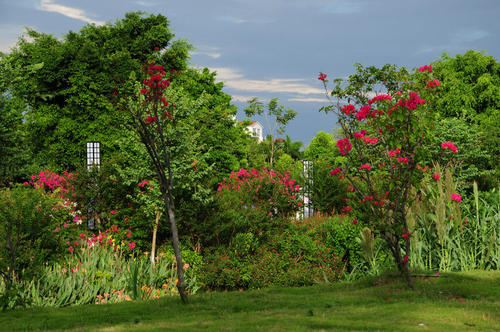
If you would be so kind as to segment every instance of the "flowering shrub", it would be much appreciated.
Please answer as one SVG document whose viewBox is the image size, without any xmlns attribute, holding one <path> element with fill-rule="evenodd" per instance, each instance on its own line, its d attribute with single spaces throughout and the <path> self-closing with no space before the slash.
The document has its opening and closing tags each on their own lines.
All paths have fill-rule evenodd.
<svg viewBox="0 0 500 332">
<path fill-rule="evenodd" d="M 283 222 L 289 221 L 300 208 L 301 203 L 298 196 L 300 189 L 295 180 L 290 178 L 289 172 L 282 173 L 263 169 L 259 171 L 255 169 L 248 171 L 242 168 L 237 172 L 233 171 L 230 176 L 219 183 L 218 190 L 215 198 L 217 206 L 217 211 L 212 220 L 213 230 L 217 243 L 229 244 L 234 235 L 241 233 L 252 233 L 259 236 L 265 235 L 271 229 L 282 226 Z"/>
<path fill-rule="evenodd" d="M 342 212 L 347 215 L 355 209 L 364 209 L 363 221 L 385 239 L 399 269 L 405 276 L 409 285 L 413 288 L 409 270 L 410 238 L 406 216 L 409 188 L 419 186 L 424 175 L 416 166 L 428 162 L 423 147 L 438 143 L 431 140 L 431 125 L 434 115 L 429 110 L 428 106 L 434 95 L 439 89 L 439 82 L 432 80 L 432 66 L 423 66 L 412 75 L 393 67 L 387 66 L 380 70 L 373 67 L 365 69 L 359 66 L 358 73 L 349 77 L 345 89 L 339 79 L 331 95 L 343 98 L 352 96 L 359 106 L 351 105 L 325 108 L 335 111 L 345 137 L 336 142 L 340 153 L 346 156 L 346 162 L 331 172 L 348 181 L 357 197 L 346 204 Z M 379 94 L 368 100 L 364 94 L 372 89 L 375 83 L 382 84 L 388 93 Z M 440 146 L 457 154 L 457 148 L 450 142 L 444 142 Z M 322 80 L 326 90 L 327 80 Z"/>
</svg>

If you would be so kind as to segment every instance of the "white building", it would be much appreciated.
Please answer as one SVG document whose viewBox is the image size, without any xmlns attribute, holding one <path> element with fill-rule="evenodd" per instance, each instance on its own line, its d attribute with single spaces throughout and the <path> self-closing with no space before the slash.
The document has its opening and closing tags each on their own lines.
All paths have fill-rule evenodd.
<svg viewBox="0 0 500 332">
<path fill-rule="evenodd" d="M 263 140 L 263 127 L 261 123 L 257 121 L 252 121 L 250 125 L 246 127 L 252 137 L 256 137 L 258 140 L 258 142 L 262 142 Z"/>
</svg>

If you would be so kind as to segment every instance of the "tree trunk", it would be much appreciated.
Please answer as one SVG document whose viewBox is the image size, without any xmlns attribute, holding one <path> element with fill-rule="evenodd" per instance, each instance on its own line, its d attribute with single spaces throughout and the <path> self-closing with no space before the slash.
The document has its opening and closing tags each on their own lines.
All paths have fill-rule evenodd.
<svg viewBox="0 0 500 332">
<path fill-rule="evenodd" d="M 183 303 L 188 303 L 188 297 L 187 292 L 185 287 L 184 274 L 183 264 L 181 254 L 179 240 L 178 231 L 175 218 L 175 213 L 172 205 L 166 193 L 163 194 L 168 214 L 170 224 L 172 233 L 172 243 L 176 260 L 177 266 L 177 270 L 178 282 L 177 286 L 181 299 Z"/>
<path fill-rule="evenodd" d="M 156 211 L 156 216 L 155 223 L 153 231 L 152 241 L 151 260 L 153 266 L 155 263 L 155 257 L 156 245 L 157 231 L 161 215 L 161 211 L 159 210 Z"/>
<path fill-rule="evenodd" d="M 416 289 L 412 280 L 409 267 L 409 259 L 404 263 L 401 253 L 401 248 L 398 241 L 397 237 L 387 231 L 384 235 L 387 243 L 396 262 L 399 270 L 410 288 L 414 290 Z"/>
</svg>

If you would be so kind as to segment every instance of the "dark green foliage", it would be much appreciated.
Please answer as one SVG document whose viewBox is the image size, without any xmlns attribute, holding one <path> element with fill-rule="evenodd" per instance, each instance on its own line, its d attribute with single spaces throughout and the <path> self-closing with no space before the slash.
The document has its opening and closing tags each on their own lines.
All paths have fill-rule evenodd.
<svg viewBox="0 0 500 332">
<path fill-rule="evenodd" d="M 14 96 L 23 100 L 28 110 L 25 127 L 35 162 L 42 167 L 58 172 L 66 169 L 73 170 L 84 161 L 86 141 L 101 141 L 104 154 L 117 150 L 116 141 L 127 134 L 119 127 L 122 117 L 109 101 L 112 94 L 116 91 L 115 86 L 119 86 L 128 78 L 131 71 L 140 72 L 141 66 L 153 51 L 154 47 L 164 48 L 172 47 L 172 54 L 169 61 L 183 67 L 187 54 L 184 45 L 170 42 L 173 36 L 169 30 L 166 17 L 159 15 L 145 16 L 139 13 L 128 13 L 125 18 L 114 23 L 101 26 L 89 25 L 76 32 L 70 32 L 61 40 L 49 35 L 28 30 L 27 35 L 32 41 L 27 38 L 21 39 L 16 48 L 2 60 L 6 69 L 5 75 L 9 78 L 8 90 Z"/>
<path fill-rule="evenodd" d="M 345 199 L 348 195 L 348 186 L 346 181 L 342 181 L 337 175 L 331 175 L 330 171 L 336 167 L 332 165 L 328 161 L 316 160 L 313 165 L 311 192 L 311 200 L 315 210 L 324 214 L 329 214 L 335 212 L 340 212 L 346 205 Z"/>
<path fill-rule="evenodd" d="M 500 125 L 500 63 L 493 57 L 480 52 L 470 50 L 463 54 L 458 54 L 454 58 L 445 53 L 439 60 L 433 63 L 436 75 L 441 83 L 439 97 L 435 101 L 433 106 L 440 119 L 459 118 L 463 123 L 459 130 L 465 131 L 460 136 L 467 136 L 474 140 L 476 147 L 472 150 L 477 150 L 480 145 L 481 150 L 476 159 L 473 153 L 469 153 L 469 158 L 463 161 L 461 167 L 464 169 L 473 168 L 465 177 L 469 184 L 472 178 L 478 181 L 481 190 L 490 190 L 497 187 L 500 182 L 500 175 L 498 167 L 500 163 L 500 133 L 498 129 Z M 463 176 L 460 171 L 456 173 L 459 177 Z M 448 135 L 446 131 L 441 135 Z M 488 160 L 483 160 L 487 156 Z"/>
<path fill-rule="evenodd" d="M 339 257 L 325 242 L 318 230 L 305 225 L 287 223 L 281 231 L 273 234 L 265 239 L 256 237 L 251 233 L 240 233 L 236 236 L 228 247 L 221 247 L 205 253 L 204 268 L 199 277 L 208 289 L 235 289 L 260 288 L 273 285 L 292 286 L 301 286 L 324 282 L 331 282 L 341 278 L 344 265 Z"/>
<path fill-rule="evenodd" d="M 4 282 L 8 283 L 16 279 L 27 278 L 33 278 L 44 264 L 56 261 L 66 249 L 66 242 L 70 237 L 71 227 L 66 224 L 72 223 L 69 210 L 62 205 L 62 200 L 57 197 L 58 193 L 50 194 L 44 193 L 43 189 L 34 189 L 30 187 L 15 186 L 11 188 L 5 188 L 0 191 L 0 231 L 3 235 L 0 239 L 0 272 Z"/>
</svg>

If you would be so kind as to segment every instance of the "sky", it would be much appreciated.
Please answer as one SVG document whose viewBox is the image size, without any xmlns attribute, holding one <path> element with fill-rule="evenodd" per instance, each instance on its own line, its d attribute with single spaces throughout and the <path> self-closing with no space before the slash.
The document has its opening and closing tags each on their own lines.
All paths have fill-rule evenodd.
<svg viewBox="0 0 500 332">
<path fill-rule="evenodd" d="M 286 133 L 295 141 L 302 141 L 306 146 L 318 131 L 333 132 L 337 126 L 335 115 L 318 112 L 320 108 L 328 104 L 322 85 L 318 78 L 320 72 L 326 73 L 329 79 L 346 77 L 354 72 L 354 64 L 382 66 L 387 63 L 413 68 L 435 61 L 445 52 L 453 56 L 471 49 L 485 52 L 498 60 L 500 56 L 500 0 L 234 0 L 0 0 L 0 51 L 9 52 L 26 27 L 61 38 L 69 31 L 77 31 L 87 24 L 99 25 L 113 22 L 124 17 L 126 12 L 137 11 L 164 15 L 170 20 L 170 27 L 177 39 L 186 40 L 195 47 L 190 65 L 201 68 L 207 67 L 217 72 L 217 80 L 225 83 L 224 91 L 233 97 L 233 103 L 239 108 L 237 119 L 244 119 L 243 110 L 248 100 L 256 97 L 265 102 L 277 97 L 280 104 L 298 111 L 298 115 L 287 127 Z"/>
</svg>

